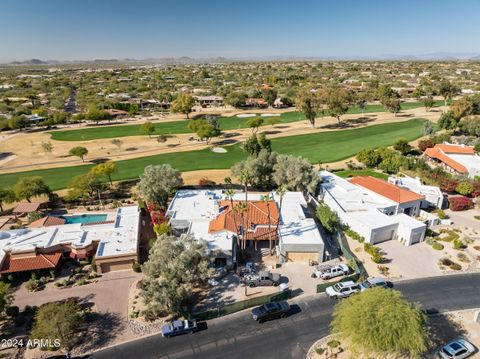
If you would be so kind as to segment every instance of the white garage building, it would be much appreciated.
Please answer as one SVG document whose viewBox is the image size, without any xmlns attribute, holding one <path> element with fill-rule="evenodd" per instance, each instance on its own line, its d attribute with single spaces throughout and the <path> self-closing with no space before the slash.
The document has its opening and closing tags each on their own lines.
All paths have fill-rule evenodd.
<svg viewBox="0 0 480 359">
<path fill-rule="evenodd" d="M 409 193 L 405 202 L 393 200 L 352 182 L 363 182 L 358 180 L 348 181 L 327 171 L 323 171 L 319 174 L 322 178 L 320 199 L 338 215 L 342 223 L 349 226 L 353 230 L 365 238 L 366 242 L 374 244 L 394 239 L 399 240 L 406 245 L 411 245 L 423 241 L 426 225 L 409 216 L 418 214 L 420 207 L 421 197 L 417 198 Z M 383 187 L 383 182 L 379 187 Z"/>
</svg>

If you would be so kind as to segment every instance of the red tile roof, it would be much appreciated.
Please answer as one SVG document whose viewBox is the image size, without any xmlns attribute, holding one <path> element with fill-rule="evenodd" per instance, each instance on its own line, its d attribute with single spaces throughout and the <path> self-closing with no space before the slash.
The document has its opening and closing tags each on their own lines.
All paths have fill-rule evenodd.
<svg viewBox="0 0 480 359">
<path fill-rule="evenodd" d="M 440 161 L 460 173 L 469 173 L 466 167 L 449 157 L 448 157 L 447 153 L 456 154 L 474 154 L 473 147 L 452 145 L 440 145 L 438 144 L 431 148 L 426 149 L 424 153 L 429 157 Z"/>
<path fill-rule="evenodd" d="M 33 203 L 28 202 L 24 202 L 18 204 L 13 211 L 13 213 L 29 213 L 37 211 L 41 204 L 33 202 Z"/>
<path fill-rule="evenodd" d="M 209 233 L 212 233 L 224 230 L 236 233 L 240 226 L 247 228 L 245 236 L 249 239 L 268 239 L 269 234 L 275 238 L 276 238 L 276 227 L 279 217 L 279 213 L 275 201 L 270 201 L 266 202 L 260 201 L 248 201 L 248 208 L 243 219 L 244 221 L 242 226 L 242 215 L 235 210 L 232 210 L 230 201 L 221 201 L 220 204 L 221 212 L 216 219 L 212 220 L 209 225 Z M 269 223 L 268 218 L 268 212 L 270 212 L 270 232 L 268 228 Z M 233 203 L 234 207 L 240 202 L 234 201 Z"/>
<path fill-rule="evenodd" d="M 30 229 L 31 228 L 35 228 L 52 226 L 57 225 L 62 225 L 66 223 L 66 221 L 64 218 L 53 216 L 46 216 L 44 217 L 39 219 L 29 224 Z"/>
<path fill-rule="evenodd" d="M 376 193 L 393 201 L 400 204 L 423 199 L 425 198 L 424 196 L 408 190 L 401 188 L 381 179 L 376 178 L 371 176 L 357 176 L 348 180 L 353 184 L 361 186 Z"/>
<path fill-rule="evenodd" d="M 58 264 L 61 257 L 61 252 L 54 252 L 56 253 L 41 254 L 41 253 L 27 257 L 17 258 L 13 257 L 9 254 L 7 254 L 1 269 L 0 273 L 10 273 L 27 271 L 44 269 L 48 269 L 55 268 Z"/>
<path fill-rule="evenodd" d="M 475 152 L 473 146 L 456 145 L 452 144 L 437 144 L 433 147 L 441 150 L 445 153 L 460 154 L 472 154 L 472 156 Z"/>
</svg>

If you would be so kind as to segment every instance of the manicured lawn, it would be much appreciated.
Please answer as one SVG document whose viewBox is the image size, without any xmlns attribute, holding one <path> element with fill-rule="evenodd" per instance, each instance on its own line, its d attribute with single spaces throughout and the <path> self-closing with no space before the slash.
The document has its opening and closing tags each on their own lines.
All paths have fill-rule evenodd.
<svg viewBox="0 0 480 359">
<path fill-rule="evenodd" d="M 378 172 L 371 170 L 365 169 L 367 170 L 345 170 L 336 172 L 334 173 L 340 177 L 345 178 L 347 178 L 357 176 L 370 176 L 386 180 L 388 179 L 388 175 Z"/>
<path fill-rule="evenodd" d="M 51 133 L 52 139 L 62 141 L 75 141 L 92 140 L 104 138 L 114 138 L 141 135 L 140 125 L 126 125 L 122 126 L 110 125 L 112 126 L 92 127 L 75 130 L 56 131 Z M 177 134 L 192 133 L 188 128 L 188 120 L 179 120 L 181 121 L 160 122 L 155 124 L 155 135 L 164 134 Z M 218 119 L 222 130 L 234 130 L 246 127 L 247 118 L 241 118 L 234 116 L 230 117 L 221 117 Z M 279 123 L 288 123 L 300 121 L 305 119 L 303 114 L 296 111 L 282 113 L 279 119 Z M 369 104 L 363 112 L 363 113 L 386 112 L 381 104 Z M 422 107 L 424 103 L 418 102 L 407 102 L 402 104 L 402 109 L 404 110 Z M 348 114 L 360 114 L 362 112 L 358 107 L 354 106 L 348 110 Z M 443 105 L 443 101 L 437 101 L 435 106 Z M 268 126 L 267 122 L 265 117 L 265 126 Z"/>
<path fill-rule="evenodd" d="M 272 146 L 275 151 L 305 157 L 313 163 L 325 163 L 337 161 L 353 156 L 361 149 L 391 145 L 400 137 L 412 140 L 422 136 L 424 119 L 413 119 L 408 121 L 376 125 L 355 129 L 316 133 L 272 139 Z M 228 153 L 215 153 L 209 149 L 163 154 L 121 161 L 117 162 L 119 170 L 113 177 L 114 181 L 138 178 L 146 165 L 168 163 L 181 171 L 189 171 L 207 169 L 228 169 L 235 163 L 247 157 L 239 144 L 227 147 Z M 10 187 L 21 177 L 38 175 L 43 177 L 49 186 L 55 190 L 65 188 L 72 177 L 87 172 L 93 165 L 78 166 L 31 171 L 0 175 L 0 188 Z"/>
</svg>

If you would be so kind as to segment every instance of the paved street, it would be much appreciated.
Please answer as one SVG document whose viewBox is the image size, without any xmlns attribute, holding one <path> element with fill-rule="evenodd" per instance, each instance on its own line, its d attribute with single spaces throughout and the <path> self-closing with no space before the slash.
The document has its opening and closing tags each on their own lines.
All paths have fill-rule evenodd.
<svg viewBox="0 0 480 359">
<path fill-rule="evenodd" d="M 311 345 L 319 338 L 327 334 L 334 302 L 322 294 L 304 298 L 297 303 L 301 311 L 285 319 L 273 321 L 260 325 L 251 320 L 248 310 L 229 316 L 207 322 L 208 329 L 194 334 L 172 338 L 167 340 L 158 335 L 134 341 L 98 352 L 89 357 L 93 359 L 127 358 L 144 359 L 151 358 L 239 358 L 243 359 L 266 358 L 303 358 Z M 408 300 L 420 302 L 426 309 L 434 308 L 440 311 L 445 311 L 480 307 L 480 274 L 464 274 L 405 281 L 395 284 L 395 289 L 401 290 Z"/>
</svg>

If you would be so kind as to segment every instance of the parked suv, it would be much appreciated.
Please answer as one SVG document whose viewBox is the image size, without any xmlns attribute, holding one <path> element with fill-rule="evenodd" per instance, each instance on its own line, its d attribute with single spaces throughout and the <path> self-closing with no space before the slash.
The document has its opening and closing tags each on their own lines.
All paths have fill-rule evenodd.
<svg viewBox="0 0 480 359">
<path fill-rule="evenodd" d="M 335 277 L 342 276 L 348 274 L 350 270 L 348 266 L 344 264 L 340 264 L 332 266 L 326 267 L 319 266 L 321 267 L 316 267 L 313 273 L 315 277 L 325 279 L 323 280 L 330 279 Z"/>
<path fill-rule="evenodd" d="M 254 320 L 260 323 L 268 320 L 287 317 L 290 310 L 289 304 L 285 301 L 281 301 L 279 302 L 274 302 L 268 303 L 256 308 L 252 309 L 251 313 Z"/>
<path fill-rule="evenodd" d="M 245 278 L 245 282 L 249 287 L 264 286 L 278 286 L 280 282 L 280 274 L 276 273 L 272 273 L 267 271 L 259 271 L 258 274 L 247 275 Z"/>
<path fill-rule="evenodd" d="M 327 295 L 331 298 L 335 299 L 340 298 L 345 298 L 360 291 L 360 286 L 352 281 L 347 281 L 343 282 L 340 282 L 333 285 L 334 286 L 327 287 L 325 291 Z"/>
</svg>

